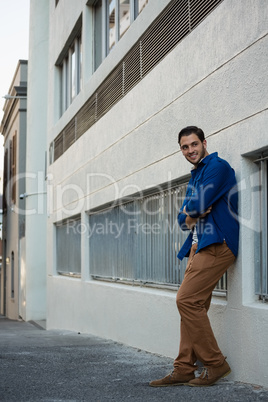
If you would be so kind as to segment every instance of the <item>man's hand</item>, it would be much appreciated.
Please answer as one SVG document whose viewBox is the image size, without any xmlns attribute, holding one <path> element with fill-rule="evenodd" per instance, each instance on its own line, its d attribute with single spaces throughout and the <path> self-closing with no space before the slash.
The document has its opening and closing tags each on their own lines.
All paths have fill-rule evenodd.
<svg viewBox="0 0 268 402">
<path fill-rule="evenodd" d="M 210 206 L 206 211 L 197 218 L 196 219 L 204 218 L 205 216 L 211 212 L 212 208 L 212 206 Z M 183 210 L 183 213 L 187 215 L 188 217 L 189 215 L 186 211 L 186 205 Z"/>
<path fill-rule="evenodd" d="M 188 228 L 191 229 L 193 228 L 198 220 L 203 218 L 211 212 L 212 208 L 212 206 L 211 206 L 201 215 L 197 218 L 194 218 L 190 217 L 186 211 L 186 205 L 183 210 L 183 214 L 184 212 L 187 216 L 185 222 Z"/>
<path fill-rule="evenodd" d="M 212 206 L 211 206 L 201 215 L 200 215 L 198 219 L 203 218 L 208 214 L 211 212 L 212 208 Z"/>
</svg>

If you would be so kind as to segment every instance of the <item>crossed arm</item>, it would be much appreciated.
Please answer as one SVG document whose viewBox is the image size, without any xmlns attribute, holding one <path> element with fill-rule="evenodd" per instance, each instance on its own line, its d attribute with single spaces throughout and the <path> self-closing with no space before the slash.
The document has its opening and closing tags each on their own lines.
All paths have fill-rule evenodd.
<svg viewBox="0 0 268 402">
<path fill-rule="evenodd" d="M 196 223 L 199 219 L 203 218 L 212 211 L 212 206 L 210 206 L 204 213 L 197 218 L 193 218 L 188 215 L 186 211 L 186 206 L 185 208 L 184 206 L 183 213 L 186 214 L 186 218 L 185 223 L 188 228 L 189 229 L 191 230 L 196 224 Z"/>
<path fill-rule="evenodd" d="M 206 170 L 206 173 L 202 181 L 202 185 L 193 193 L 191 198 L 186 202 L 184 207 L 182 211 L 186 216 L 185 222 L 183 222 L 188 229 L 192 229 L 194 227 L 198 220 L 203 218 L 211 212 L 212 206 L 217 200 L 223 196 L 228 189 L 227 178 L 230 178 L 231 171 L 229 165 L 223 162 L 218 162 L 216 165 Z"/>
</svg>

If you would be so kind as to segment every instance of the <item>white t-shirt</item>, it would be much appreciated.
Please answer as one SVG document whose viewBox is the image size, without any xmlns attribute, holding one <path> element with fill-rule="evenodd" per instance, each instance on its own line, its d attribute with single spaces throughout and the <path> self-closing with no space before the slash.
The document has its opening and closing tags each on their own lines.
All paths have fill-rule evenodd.
<svg viewBox="0 0 268 402">
<path fill-rule="evenodd" d="M 197 231 L 196 230 L 196 224 L 193 229 L 192 238 L 192 245 L 198 243 Z M 200 163 L 204 158 L 203 158 L 198 162 Z M 195 169 L 194 167 L 193 169 Z"/>
<path fill-rule="evenodd" d="M 198 243 L 197 231 L 196 230 L 196 224 L 193 229 L 192 238 L 192 245 Z"/>
</svg>

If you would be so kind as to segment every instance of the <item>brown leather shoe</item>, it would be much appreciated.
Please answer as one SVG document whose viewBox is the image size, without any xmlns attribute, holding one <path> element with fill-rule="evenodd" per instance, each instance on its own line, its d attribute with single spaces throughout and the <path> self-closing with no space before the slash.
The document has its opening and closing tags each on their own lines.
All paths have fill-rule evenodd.
<svg viewBox="0 0 268 402">
<path fill-rule="evenodd" d="M 200 376 L 196 378 L 189 381 L 188 385 L 191 386 L 210 386 L 216 383 L 219 379 L 224 377 L 230 374 L 231 370 L 229 365 L 225 360 L 224 362 L 221 366 L 217 367 L 204 367 Z"/>
<path fill-rule="evenodd" d="M 189 381 L 195 378 L 194 374 L 183 375 L 183 374 L 178 373 L 173 370 L 170 374 L 165 377 L 161 379 L 150 382 L 149 385 L 153 387 L 162 387 L 173 386 L 184 385 L 188 385 Z"/>
</svg>

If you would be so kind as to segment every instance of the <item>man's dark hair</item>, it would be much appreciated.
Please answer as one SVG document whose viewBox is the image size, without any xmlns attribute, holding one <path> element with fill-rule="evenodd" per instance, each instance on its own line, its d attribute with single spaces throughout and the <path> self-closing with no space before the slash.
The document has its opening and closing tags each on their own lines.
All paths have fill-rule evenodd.
<svg viewBox="0 0 268 402">
<path fill-rule="evenodd" d="M 180 145 L 181 137 L 184 136 L 188 136 L 192 134 L 196 134 L 202 143 L 205 139 L 205 136 L 203 131 L 202 129 L 195 126 L 188 126 L 184 128 L 179 132 L 178 138 L 178 142 Z"/>
</svg>

